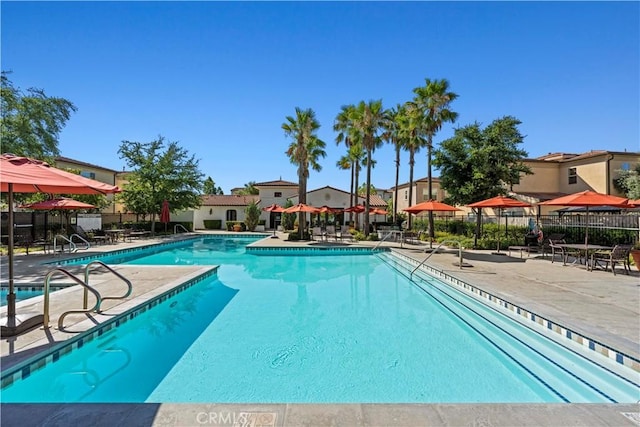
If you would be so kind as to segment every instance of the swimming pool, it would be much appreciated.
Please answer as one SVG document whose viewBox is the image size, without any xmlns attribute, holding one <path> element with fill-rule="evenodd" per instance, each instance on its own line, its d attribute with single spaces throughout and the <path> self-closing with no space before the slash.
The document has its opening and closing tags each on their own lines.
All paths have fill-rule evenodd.
<svg viewBox="0 0 640 427">
<path fill-rule="evenodd" d="M 224 241 L 210 239 L 171 249 L 172 256 L 157 253 L 144 261 L 182 259 L 190 249 L 195 255 L 182 261 L 221 264 L 218 276 L 200 283 L 98 337 L 2 390 L 2 402 L 344 402 L 635 402 L 640 397 L 637 385 L 593 364 L 574 351 L 569 351 L 474 300 L 427 276 L 420 275 L 419 286 L 398 273 L 402 265 L 383 259 L 388 256 L 354 255 L 296 256 L 248 255 L 242 250 L 247 241 Z M 141 258 L 131 258 L 125 263 L 141 263 Z"/>
<path fill-rule="evenodd" d="M 34 287 L 16 286 L 14 290 L 16 297 L 16 301 L 20 301 L 44 295 L 43 294 L 42 286 Z M 0 287 L 0 306 L 7 306 L 7 300 L 8 288 L 4 287 Z M 53 292 L 63 288 L 57 287 L 51 287 L 51 292 Z"/>
</svg>

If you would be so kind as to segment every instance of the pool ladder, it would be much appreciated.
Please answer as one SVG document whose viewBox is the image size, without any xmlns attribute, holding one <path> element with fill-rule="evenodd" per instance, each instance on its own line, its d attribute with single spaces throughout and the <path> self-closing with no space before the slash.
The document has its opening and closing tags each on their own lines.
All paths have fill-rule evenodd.
<svg viewBox="0 0 640 427">
<path fill-rule="evenodd" d="M 62 235 L 55 235 L 53 243 L 53 252 L 55 256 L 58 252 L 62 253 L 64 252 L 64 242 L 67 242 L 69 245 L 69 253 L 75 253 L 79 249 L 74 241 L 74 237 L 84 243 L 85 247 L 80 249 L 87 250 L 90 248 L 90 243 L 80 235 L 74 233 L 67 238 L 66 236 Z M 58 251 L 58 239 L 62 242 L 60 246 L 60 250 Z"/>
<path fill-rule="evenodd" d="M 444 240 L 432 251 L 411 271 L 409 278 L 411 281 L 415 271 L 417 271 L 421 266 L 425 264 L 428 259 L 441 248 L 444 244 L 449 243 L 455 243 L 458 245 L 459 267 L 461 270 L 463 266 L 462 242 L 457 240 Z"/>
<path fill-rule="evenodd" d="M 70 310 L 61 314 L 58 320 L 58 329 L 64 329 L 64 319 L 68 314 L 97 313 L 101 313 L 100 307 L 103 301 L 108 300 L 120 300 L 129 297 L 132 291 L 132 282 L 126 278 L 112 268 L 100 261 L 92 261 L 85 266 L 84 273 L 84 281 L 79 278 L 65 269 L 58 267 L 53 269 L 45 276 L 44 287 L 44 317 L 43 322 L 44 328 L 48 328 L 50 319 L 49 306 L 50 283 L 51 279 L 56 273 L 60 273 L 66 276 L 84 288 L 83 301 L 83 310 Z M 127 286 L 127 290 L 124 295 L 118 296 L 103 296 L 93 287 L 89 285 L 89 274 L 93 265 L 103 267 L 125 282 Z M 92 308 L 88 309 L 88 293 L 90 292 L 96 297 L 96 303 Z"/>
<path fill-rule="evenodd" d="M 189 233 L 189 230 L 185 228 L 182 224 L 176 224 L 174 227 L 174 234 L 177 234 L 178 230 L 180 229 L 184 230 L 185 233 Z"/>
</svg>

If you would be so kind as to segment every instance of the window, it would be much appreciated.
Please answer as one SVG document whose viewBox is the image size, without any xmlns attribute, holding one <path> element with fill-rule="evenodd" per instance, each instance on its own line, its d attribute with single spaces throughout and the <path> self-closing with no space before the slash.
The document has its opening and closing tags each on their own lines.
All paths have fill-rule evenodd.
<svg viewBox="0 0 640 427">
<path fill-rule="evenodd" d="M 282 197 L 282 193 L 280 192 L 274 192 L 274 197 Z"/>
<path fill-rule="evenodd" d="M 569 168 L 568 173 L 568 184 L 576 184 L 577 182 L 577 173 L 576 168 Z"/>
<path fill-rule="evenodd" d="M 236 221 L 237 219 L 237 211 L 235 210 L 227 210 L 226 213 L 226 221 Z"/>
<path fill-rule="evenodd" d="M 405 190 L 404 195 L 404 199 L 407 200 L 408 198 L 408 192 L 409 191 Z"/>
<path fill-rule="evenodd" d="M 94 172 L 86 171 L 82 171 L 80 175 L 86 178 L 95 179 L 95 174 Z"/>
</svg>

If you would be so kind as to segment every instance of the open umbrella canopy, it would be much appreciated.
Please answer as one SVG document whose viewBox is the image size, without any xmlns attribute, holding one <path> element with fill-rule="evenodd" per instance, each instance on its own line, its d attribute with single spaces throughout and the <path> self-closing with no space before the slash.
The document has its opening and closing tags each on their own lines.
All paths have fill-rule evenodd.
<svg viewBox="0 0 640 427">
<path fill-rule="evenodd" d="M 298 204 L 285 209 L 283 212 L 286 213 L 296 213 L 303 212 L 316 213 L 318 212 L 318 208 L 308 205 L 301 203 Z"/>
<path fill-rule="evenodd" d="M 13 227 L 13 193 L 35 193 L 40 192 L 54 194 L 103 194 L 116 193 L 121 191 L 118 187 L 90 179 L 55 168 L 42 161 L 3 153 L 0 157 L 0 191 L 8 193 L 8 221 L 10 225 L 8 229 L 8 272 L 7 317 L 2 319 L 1 326 L 1 337 L 15 336 L 40 324 L 48 323 L 41 314 L 29 318 L 25 316 L 20 318 L 16 315 L 14 282 L 13 261 L 14 232 Z"/>
<path fill-rule="evenodd" d="M 539 203 L 541 205 L 564 206 L 581 206 L 585 207 L 592 206 L 604 206 L 625 207 L 629 207 L 628 199 L 616 196 L 599 193 L 593 191 L 587 190 Z"/>
<path fill-rule="evenodd" d="M 589 208 L 597 206 L 610 206 L 628 208 L 634 207 L 629 202 L 629 200 L 621 197 L 604 194 L 588 190 L 580 192 L 539 203 L 539 205 L 562 206 L 580 206 L 585 207 L 586 218 L 585 235 L 585 247 L 588 246 L 589 216 Z"/>
<path fill-rule="evenodd" d="M 385 210 L 380 208 L 371 208 L 369 212 L 374 215 L 386 215 L 389 213 Z"/>
<path fill-rule="evenodd" d="M 95 206 L 69 198 L 56 198 L 24 205 L 20 205 L 21 208 L 39 210 L 67 210 L 86 209 L 90 209 L 95 208 Z"/>
<path fill-rule="evenodd" d="M 527 203 L 511 198 L 503 196 L 497 196 L 495 197 L 476 202 L 467 205 L 468 207 L 477 208 L 500 208 L 523 207 L 531 207 L 531 205 Z"/>
<path fill-rule="evenodd" d="M 11 184 L 13 193 L 35 193 L 39 192 L 53 194 L 105 194 L 116 193 L 121 191 L 118 187 L 97 181 L 55 168 L 42 161 L 3 153 L 0 157 L 0 191 L 9 193 Z"/>
<path fill-rule="evenodd" d="M 270 205 L 266 207 L 262 208 L 262 211 L 269 212 L 277 212 L 275 213 L 283 212 L 286 209 L 279 205 L 274 203 L 275 204 Z"/>
<path fill-rule="evenodd" d="M 365 206 L 361 205 L 357 205 L 344 209 L 344 212 L 348 212 L 361 213 L 365 211 Z"/>
<path fill-rule="evenodd" d="M 332 208 L 328 206 L 324 205 L 322 207 L 318 208 L 318 213 L 337 213 L 342 212 L 342 209 L 338 208 Z"/>
<path fill-rule="evenodd" d="M 444 203 L 433 200 L 429 200 L 410 207 L 403 210 L 409 213 L 415 214 L 426 211 L 459 211 L 460 209 Z"/>
</svg>

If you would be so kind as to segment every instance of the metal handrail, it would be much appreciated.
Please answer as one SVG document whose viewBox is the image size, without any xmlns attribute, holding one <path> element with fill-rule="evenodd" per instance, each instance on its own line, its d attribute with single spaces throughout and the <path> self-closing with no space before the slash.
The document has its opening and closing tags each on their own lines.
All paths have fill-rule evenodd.
<svg viewBox="0 0 640 427">
<path fill-rule="evenodd" d="M 47 273 L 45 277 L 43 293 L 44 291 L 44 303 L 43 324 L 45 328 L 48 328 L 50 319 L 49 310 L 50 281 L 52 276 L 56 273 L 62 273 L 80 285 L 92 292 L 97 300 L 96 305 L 91 309 L 87 311 L 85 306 L 83 310 L 71 310 L 63 313 L 58 320 L 58 328 L 63 330 L 63 320 L 68 314 L 75 313 L 88 313 L 95 310 L 100 306 L 101 300 L 101 296 L 98 291 L 93 288 L 68 271 L 59 267 L 56 267 Z"/>
<path fill-rule="evenodd" d="M 58 238 L 69 243 L 70 244 L 69 253 L 76 252 L 77 252 L 77 247 L 75 243 L 65 236 L 63 235 L 57 235 L 54 237 L 53 246 L 53 253 L 56 254 L 57 252 L 57 244 Z M 61 252 L 65 251 L 64 250 L 64 246 L 62 246 L 62 248 Z"/>
<path fill-rule="evenodd" d="M 455 240 L 444 240 L 431 252 L 428 255 L 423 261 L 418 264 L 418 266 L 413 269 L 410 274 L 410 280 L 412 280 L 412 277 L 415 271 L 419 269 L 434 253 L 446 243 L 454 243 L 458 244 L 459 260 L 459 267 L 461 270 L 463 265 L 462 250 L 462 242 Z"/>
<path fill-rule="evenodd" d="M 86 245 L 86 247 L 82 249 L 85 250 L 91 249 L 90 248 L 90 243 L 85 239 L 83 237 L 76 233 L 73 234 L 69 236 L 69 241 L 73 241 L 74 236 L 76 237 Z"/>
<path fill-rule="evenodd" d="M 174 227 L 174 234 L 177 234 L 177 229 L 179 228 L 181 228 L 185 231 L 183 232 L 189 233 L 189 229 L 188 231 L 182 224 L 176 224 Z"/>
<path fill-rule="evenodd" d="M 372 250 L 373 251 L 375 251 L 381 244 L 381 243 L 385 241 L 388 237 L 396 234 L 395 230 L 390 230 L 392 231 L 388 231 L 386 236 L 383 237 L 376 245 Z"/>
<path fill-rule="evenodd" d="M 102 266 L 103 267 L 125 282 L 128 288 L 126 293 L 121 296 L 103 296 L 97 306 L 97 312 L 100 312 L 100 304 L 106 300 L 117 300 L 124 299 L 130 296 L 132 292 L 132 285 L 131 281 L 126 278 L 112 268 L 101 261 L 96 260 L 87 264 L 84 271 L 84 280 L 87 285 L 89 284 L 89 279 L 90 267 L 94 265 Z M 83 306 L 86 310 L 88 303 L 88 292 L 86 287 L 84 293 Z"/>
</svg>

